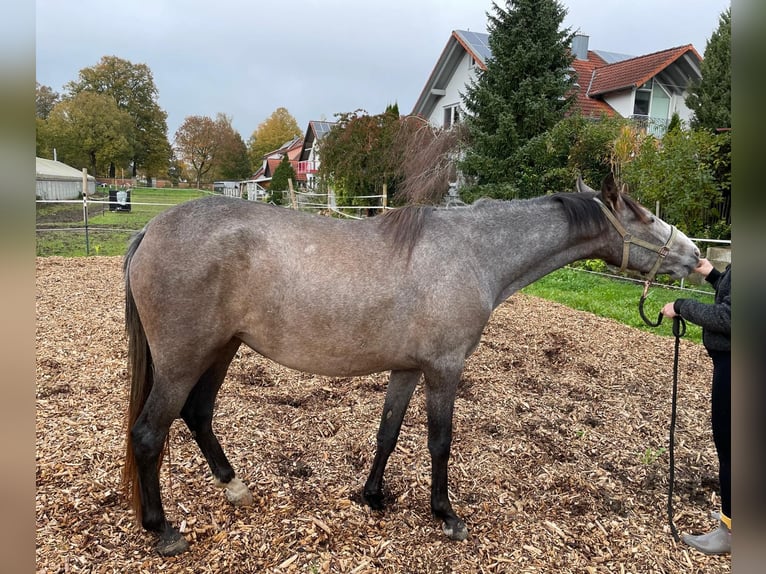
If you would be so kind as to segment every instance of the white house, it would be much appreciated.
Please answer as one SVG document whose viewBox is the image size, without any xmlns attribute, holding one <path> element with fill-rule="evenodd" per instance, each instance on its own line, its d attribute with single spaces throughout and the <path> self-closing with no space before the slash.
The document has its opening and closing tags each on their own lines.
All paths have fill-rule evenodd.
<svg viewBox="0 0 766 574">
<path fill-rule="evenodd" d="M 303 139 L 302 147 L 298 159 L 296 173 L 298 177 L 304 176 L 307 189 L 315 189 L 315 175 L 319 169 L 320 163 L 318 148 L 318 143 L 332 128 L 336 122 L 320 121 L 310 121 Z"/>
<path fill-rule="evenodd" d="M 618 115 L 635 119 L 651 133 L 662 136 L 673 113 L 677 113 L 682 121 L 688 121 L 692 114 L 684 102 L 690 85 L 701 78 L 700 65 L 701 57 L 691 44 L 636 57 L 599 50 L 588 50 L 589 36 L 577 35 L 573 39 L 572 50 L 575 57 L 571 71 L 576 77 L 578 90 L 576 107 L 584 116 Z M 491 56 L 488 34 L 454 29 L 411 112 L 425 118 L 434 126 L 448 128 L 463 116 L 462 95 L 471 79 L 476 77 L 477 71 L 486 69 L 486 62 Z"/>
</svg>

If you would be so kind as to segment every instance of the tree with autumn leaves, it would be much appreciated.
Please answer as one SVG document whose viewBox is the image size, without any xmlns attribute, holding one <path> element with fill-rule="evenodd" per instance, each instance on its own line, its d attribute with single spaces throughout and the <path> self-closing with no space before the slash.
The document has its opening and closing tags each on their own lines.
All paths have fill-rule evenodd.
<svg viewBox="0 0 766 574">
<path fill-rule="evenodd" d="M 115 177 L 118 168 L 131 170 L 134 178 L 140 169 L 149 178 L 166 174 L 172 152 L 167 137 L 166 112 L 159 107 L 158 92 L 150 69 L 144 64 L 135 64 L 114 56 L 105 56 L 96 65 L 80 70 L 78 78 L 66 84 L 64 94 L 60 96 L 46 86 L 37 85 L 36 95 L 37 135 L 37 155 L 50 158 L 55 147 L 59 159 L 73 165 L 88 167 L 93 175 Z"/>
<path fill-rule="evenodd" d="M 204 183 L 218 179 L 222 180 L 227 179 L 238 180 L 248 178 L 251 174 L 251 168 L 245 144 L 238 132 L 232 128 L 231 118 L 219 112 L 215 120 L 206 116 L 188 116 L 175 134 L 175 148 L 179 159 L 191 168 L 197 188 Z"/>
<path fill-rule="evenodd" d="M 248 143 L 248 152 L 252 166 L 260 166 L 265 155 L 280 148 L 284 144 L 301 135 L 302 131 L 295 119 L 285 107 L 279 107 L 253 131 Z"/>
<path fill-rule="evenodd" d="M 135 177 L 141 173 L 150 181 L 155 177 L 170 177 L 178 181 L 183 163 L 193 166 L 198 184 L 209 181 L 205 177 L 236 180 L 249 178 L 252 173 L 247 147 L 241 136 L 232 127 L 231 118 L 219 113 L 216 119 L 189 117 L 180 130 L 181 142 L 206 141 L 200 149 L 190 151 L 188 146 L 174 152 L 168 140 L 166 119 L 168 114 L 159 107 L 157 89 L 150 69 L 144 64 L 136 64 L 114 56 L 105 56 L 96 65 L 81 69 L 77 79 L 66 84 L 64 94 L 60 95 L 47 86 L 36 84 L 36 155 L 52 159 L 54 148 L 58 159 L 75 166 L 87 167 L 91 174 L 113 178 L 123 170 Z M 214 147 L 215 153 L 212 158 L 201 159 Z"/>
</svg>

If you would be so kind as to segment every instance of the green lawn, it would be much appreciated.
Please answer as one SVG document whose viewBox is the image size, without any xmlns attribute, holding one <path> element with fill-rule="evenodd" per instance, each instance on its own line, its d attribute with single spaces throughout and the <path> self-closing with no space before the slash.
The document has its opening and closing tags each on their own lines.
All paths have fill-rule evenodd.
<svg viewBox="0 0 766 574">
<path fill-rule="evenodd" d="M 170 206 L 210 194 L 200 190 L 143 188 L 133 188 L 131 192 L 131 212 L 109 211 L 108 200 L 108 195 L 100 195 L 88 201 L 88 222 L 87 245 L 82 203 L 55 203 L 37 204 L 37 233 L 36 252 L 38 256 L 47 256 L 54 255 L 72 257 L 91 255 L 123 255 L 132 234 L 142 228 L 153 217 Z"/>
<path fill-rule="evenodd" d="M 600 316 L 614 319 L 622 323 L 654 333 L 672 337 L 672 320 L 665 318 L 660 326 L 655 328 L 645 324 L 638 311 L 638 305 L 643 289 L 643 284 L 609 278 L 569 267 L 564 267 L 542 278 L 523 289 L 523 293 L 558 302 L 572 308 L 593 313 Z M 708 286 L 694 286 L 695 289 L 704 290 L 705 293 L 689 292 L 653 284 L 644 303 L 644 312 L 650 320 L 656 321 L 659 312 L 663 305 L 678 298 L 693 298 L 706 303 L 713 303 L 713 290 Z M 685 338 L 701 343 L 701 327 L 688 323 Z"/>
</svg>

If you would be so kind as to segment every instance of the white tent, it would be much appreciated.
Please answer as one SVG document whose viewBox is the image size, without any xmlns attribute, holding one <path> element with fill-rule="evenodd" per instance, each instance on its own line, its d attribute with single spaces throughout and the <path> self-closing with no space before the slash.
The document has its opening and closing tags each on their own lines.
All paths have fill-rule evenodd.
<svg viewBox="0 0 766 574">
<path fill-rule="evenodd" d="M 36 199 L 59 200 L 77 199 L 83 191 L 82 171 L 58 161 L 36 157 Z M 95 193 L 96 179 L 91 175 L 87 175 L 87 191 L 88 195 Z"/>
</svg>

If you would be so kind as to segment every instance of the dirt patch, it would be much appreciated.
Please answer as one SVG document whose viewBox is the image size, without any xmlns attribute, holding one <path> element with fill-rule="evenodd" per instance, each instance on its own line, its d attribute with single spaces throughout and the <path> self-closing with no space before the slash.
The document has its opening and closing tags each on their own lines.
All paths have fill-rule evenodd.
<svg viewBox="0 0 766 574">
<path fill-rule="evenodd" d="M 49 227 L 55 224 L 78 223 L 83 223 L 83 207 L 81 202 L 76 203 L 36 203 L 36 222 L 38 226 L 45 227 Z M 100 203 L 88 203 L 87 207 L 89 217 L 100 215 L 109 208 L 105 205 Z M 108 200 L 108 194 L 97 195 L 89 196 L 89 199 L 103 201 Z"/>
<path fill-rule="evenodd" d="M 188 553 L 164 560 L 152 552 L 154 540 L 135 525 L 133 516 L 117 492 L 122 461 L 127 383 L 121 258 L 37 259 L 37 498 L 37 572 L 522 572 L 729 572 L 730 557 L 707 557 L 673 541 L 665 518 L 673 341 L 519 293 L 496 310 L 477 351 L 468 361 L 456 403 L 450 482 L 453 505 L 470 528 L 467 542 L 447 541 L 429 510 L 430 471 L 422 390 L 416 390 L 386 474 L 386 512 L 375 512 L 358 502 L 374 454 L 375 436 L 386 386 L 386 374 L 337 380 L 284 369 L 244 347 L 238 352 L 218 401 L 214 427 L 234 468 L 255 495 L 254 507 L 232 508 L 213 484 L 205 462 L 184 424 L 177 420 L 171 432 L 172 457 L 161 473 L 166 513 L 191 542 Z M 701 346 L 682 340 L 676 456 L 676 524 L 681 532 L 709 530 L 708 511 L 717 507 L 716 459 L 709 426 L 710 362 Z"/>
</svg>

